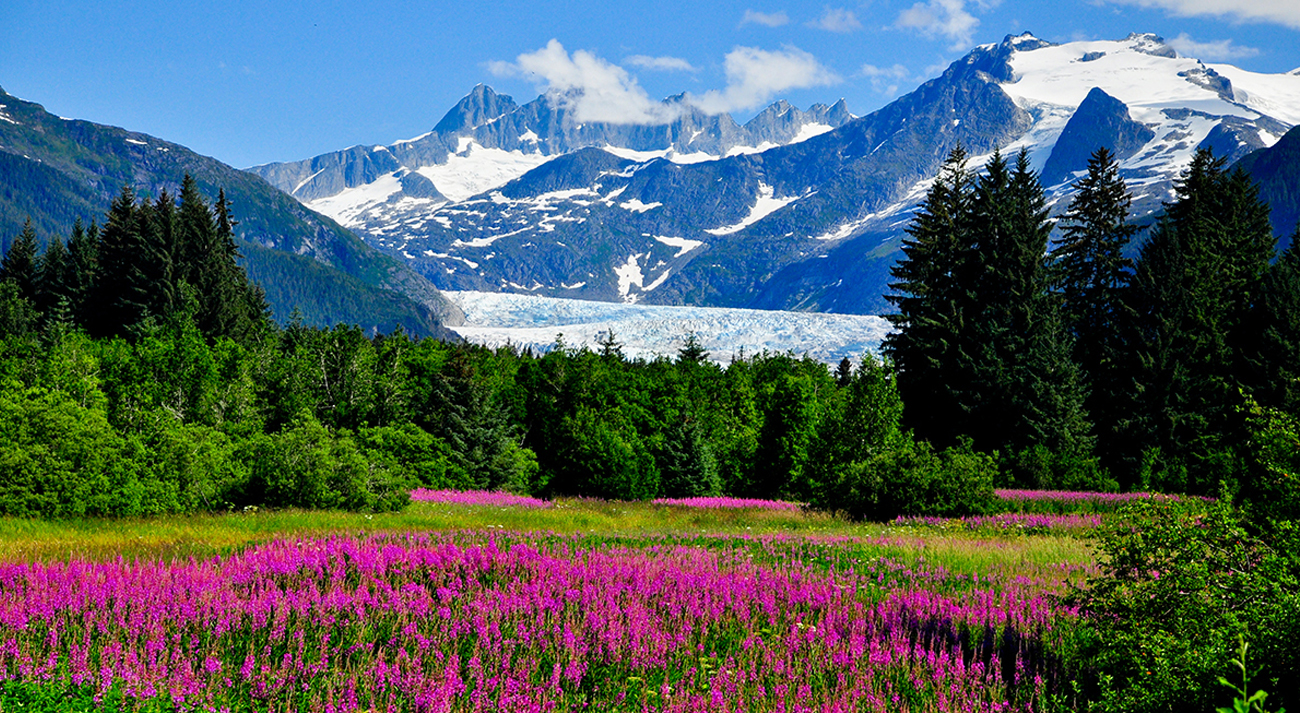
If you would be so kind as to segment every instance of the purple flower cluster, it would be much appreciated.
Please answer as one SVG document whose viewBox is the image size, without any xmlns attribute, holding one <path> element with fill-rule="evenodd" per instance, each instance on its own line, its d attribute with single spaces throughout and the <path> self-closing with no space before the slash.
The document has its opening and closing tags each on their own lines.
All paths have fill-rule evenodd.
<svg viewBox="0 0 1300 713">
<path fill-rule="evenodd" d="M 793 543 L 780 563 L 756 562 L 755 549 L 782 548 L 780 540 L 747 540 L 715 548 L 651 541 L 635 547 L 574 537 L 528 538 L 508 534 L 444 533 L 435 535 L 278 541 L 227 558 L 173 563 L 122 561 L 0 565 L 0 680 L 77 687 L 98 697 L 122 695 L 131 707 L 162 700 L 182 710 L 415 711 L 545 711 L 581 709 L 659 711 L 1031 711 L 1066 684 L 1052 652 L 1067 613 L 1031 587 L 977 583 L 943 594 L 920 587 L 881 587 L 885 574 L 802 563 Z"/>
<path fill-rule="evenodd" d="M 1145 492 L 1113 493 L 1071 491 L 997 489 L 994 494 L 1006 505 L 1021 512 L 1045 512 L 1058 513 L 1081 512 L 1102 513 L 1118 511 L 1122 506 L 1137 501 L 1155 498 L 1166 498 L 1176 502 L 1184 500 L 1187 496 L 1169 495 Z M 1197 497 L 1192 499 L 1205 501 L 1210 499 Z"/>
<path fill-rule="evenodd" d="M 411 492 L 411 501 L 432 502 L 465 505 L 494 506 L 500 507 L 509 506 L 517 506 L 535 508 L 548 508 L 552 506 L 552 502 L 501 491 L 477 491 L 431 490 L 421 488 Z"/>
<path fill-rule="evenodd" d="M 662 498 L 653 500 L 653 504 L 699 508 L 723 508 L 740 509 L 745 508 L 784 511 L 800 511 L 803 507 L 802 503 L 772 500 L 752 499 L 725 497 L 695 497 L 678 499 Z"/>
<path fill-rule="evenodd" d="M 1101 526 L 1103 520 L 1099 514 L 1086 514 L 1002 513 L 996 515 L 949 518 L 922 516 L 898 517 L 891 524 L 898 526 L 924 526 L 941 528 L 956 528 L 977 531 L 986 531 L 1037 534 L 1053 533 L 1072 534 L 1091 532 Z"/>
</svg>

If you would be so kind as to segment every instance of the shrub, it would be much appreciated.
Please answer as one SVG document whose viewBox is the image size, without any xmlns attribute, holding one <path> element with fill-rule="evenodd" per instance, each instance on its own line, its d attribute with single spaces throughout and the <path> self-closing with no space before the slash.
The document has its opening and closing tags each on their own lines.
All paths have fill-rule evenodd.
<svg viewBox="0 0 1300 713">
<path fill-rule="evenodd" d="M 1098 711 L 1131 711 L 1210 710 L 1229 699 L 1217 679 L 1229 667 L 1240 636 L 1252 631 L 1265 666 L 1259 684 L 1277 692 L 1280 704 L 1296 705 L 1300 662 L 1293 644 L 1300 631 L 1300 590 L 1295 546 L 1300 543 L 1293 525 L 1283 525 L 1272 544 L 1251 535 L 1229 504 L 1221 501 L 1205 505 L 1189 500 L 1148 499 L 1131 506 L 1101 534 L 1102 573 L 1072 598 L 1087 616 L 1081 635 L 1083 661 L 1091 671 Z"/>
<path fill-rule="evenodd" d="M 0 387 L 0 512 L 7 515 L 58 517 L 89 515 L 140 514 L 140 496 L 137 470 L 133 460 L 125 456 L 123 439 L 110 427 L 103 410 L 84 407 L 63 392 L 24 387 L 12 381 Z"/>
<path fill-rule="evenodd" d="M 357 511 L 389 511 L 401 509 L 408 503 L 412 483 L 380 464 L 367 461 L 348 431 L 330 432 L 311 413 L 305 412 L 294 419 L 285 430 L 272 436 L 253 437 L 244 452 L 250 471 L 250 486 L 245 496 L 253 503 L 261 502 L 273 507 L 292 507 L 338 509 Z"/>
<path fill-rule="evenodd" d="M 853 518 L 885 521 L 901 515 L 929 515 L 947 517 L 960 517 L 989 511 L 994 500 L 994 483 L 998 470 L 993 457 L 973 451 L 969 441 L 964 441 L 937 454 L 927 442 L 908 442 L 898 448 L 840 468 L 822 500 L 812 504 L 818 508 L 842 511 Z"/>
</svg>

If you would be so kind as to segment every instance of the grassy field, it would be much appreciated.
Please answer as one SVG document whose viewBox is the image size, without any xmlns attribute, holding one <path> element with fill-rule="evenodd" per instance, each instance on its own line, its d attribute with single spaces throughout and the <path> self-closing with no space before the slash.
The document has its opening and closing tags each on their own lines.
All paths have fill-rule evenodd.
<svg viewBox="0 0 1300 713">
<path fill-rule="evenodd" d="M 1014 533 L 998 536 L 943 527 L 900 527 L 876 523 L 854 523 L 827 513 L 754 509 L 697 508 L 588 500 L 560 500 L 549 509 L 450 505 L 415 501 L 403 512 L 372 515 L 330 511 L 255 511 L 205 515 L 112 519 L 93 518 L 56 521 L 0 518 L 0 561 L 19 562 L 124 559 L 183 559 L 233 553 L 254 544 L 287 537 L 497 529 L 525 533 L 592 534 L 604 537 L 757 535 L 832 536 L 898 543 L 887 547 L 893 556 L 928 559 L 963 573 L 977 573 L 992 567 L 1091 566 L 1094 554 L 1086 538 L 1046 535 L 1024 536 Z"/>
<path fill-rule="evenodd" d="M 822 513 L 757 509 L 720 509 L 563 499 L 547 509 L 415 502 L 403 513 L 368 516 L 332 512 L 256 511 L 192 517 L 48 522 L 0 519 L 0 637 L 0 710 L 462 711 L 495 710 L 718 711 L 728 710 L 1065 710 L 1058 650 L 1068 644 L 1070 614 L 1054 597 L 1095 571 L 1093 548 L 1087 536 L 989 532 L 942 524 L 860 524 Z"/>
</svg>

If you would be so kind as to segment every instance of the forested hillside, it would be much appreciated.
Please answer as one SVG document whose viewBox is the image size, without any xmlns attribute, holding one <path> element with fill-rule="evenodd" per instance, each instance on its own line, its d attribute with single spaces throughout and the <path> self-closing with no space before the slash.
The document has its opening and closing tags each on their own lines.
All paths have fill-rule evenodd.
<svg viewBox="0 0 1300 713">
<path fill-rule="evenodd" d="M 79 218 L 87 225 L 107 210 L 124 185 L 141 198 L 153 202 L 169 191 L 174 197 L 187 175 L 210 203 L 223 191 L 239 220 L 232 222 L 239 263 L 268 288 L 267 297 L 275 317 L 283 323 L 296 308 L 307 323 L 326 326 L 343 321 L 386 332 L 399 324 L 416 334 L 449 337 L 441 321 L 457 322 L 459 314 L 434 287 L 391 258 L 379 254 L 333 221 L 311 212 L 260 179 L 168 141 L 120 128 L 56 117 L 37 104 L 20 100 L 0 90 L 5 120 L 0 122 L 0 248 L 7 249 L 29 219 L 42 247 L 58 236 L 66 241 Z"/>
</svg>

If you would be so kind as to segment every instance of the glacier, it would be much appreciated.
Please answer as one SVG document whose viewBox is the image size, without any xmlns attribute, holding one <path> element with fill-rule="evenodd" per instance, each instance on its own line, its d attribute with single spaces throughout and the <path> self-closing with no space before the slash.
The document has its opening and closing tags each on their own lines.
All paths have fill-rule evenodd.
<svg viewBox="0 0 1300 713">
<path fill-rule="evenodd" d="M 567 347 L 599 349 L 598 341 L 611 332 L 627 357 L 652 359 L 660 356 L 674 358 L 691 333 L 710 353 L 712 360 L 725 364 L 734 357 L 765 352 L 791 353 L 834 365 L 844 358 L 856 360 L 869 353 L 878 355 L 881 342 L 891 329 L 889 321 L 877 316 L 729 308 L 611 303 L 516 294 L 448 290 L 444 295 L 465 313 L 465 324 L 450 328 L 467 341 L 495 348 L 510 345 L 540 353 L 553 349 L 560 338 Z"/>
</svg>

